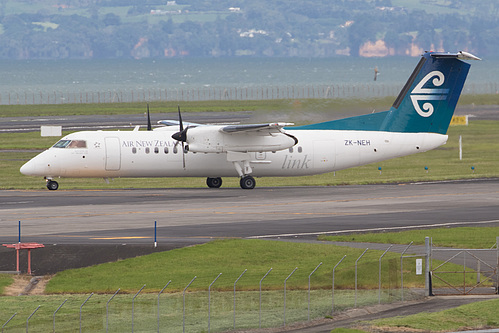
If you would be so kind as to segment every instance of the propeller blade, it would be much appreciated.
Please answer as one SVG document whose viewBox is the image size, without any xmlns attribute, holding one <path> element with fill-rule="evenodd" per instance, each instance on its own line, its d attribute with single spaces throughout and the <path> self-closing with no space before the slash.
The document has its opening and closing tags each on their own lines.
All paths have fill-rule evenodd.
<svg viewBox="0 0 499 333">
<path fill-rule="evenodd" d="M 180 106 L 178 104 L 178 112 L 179 124 L 180 128 L 179 131 L 182 132 L 184 130 L 183 123 L 180 110 Z"/>
<path fill-rule="evenodd" d="M 152 128 L 150 114 L 149 109 L 149 105 L 147 102 L 147 131 L 152 131 Z"/>
<path fill-rule="evenodd" d="M 181 114 L 180 107 L 178 104 L 178 108 L 179 128 L 179 132 L 173 133 L 172 138 L 178 142 L 175 143 L 175 147 L 177 146 L 179 142 L 182 142 L 181 147 L 182 145 L 182 157 L 183 166 L 184 170 L 186 167 L 186 163 L 185 156 L 186 152 L 185 147 L 185 143 L 187 139 L 187 131 L 189 127 L 184 128 L 182 119 Z"/>
<path fill-rule="evenodd" d="M 179 127 L 179 132 L 174 133 L 172 136 L 173 139 L 179 141 L 184 142 L 182 143 L 186 142 L 187 138 L 186 134 L 189 127 L 188 126 L 184 129 L 183 123 L 180 110 L 180 106 L 178 106 Z"/>
<path fill-rule="evenodd" d="M 184 145 L 184 142 L 182 142 L 182 155 L 183 167 L 185 170 L 186 166 L 185 155 L 186 153 Z"/>
</svg>

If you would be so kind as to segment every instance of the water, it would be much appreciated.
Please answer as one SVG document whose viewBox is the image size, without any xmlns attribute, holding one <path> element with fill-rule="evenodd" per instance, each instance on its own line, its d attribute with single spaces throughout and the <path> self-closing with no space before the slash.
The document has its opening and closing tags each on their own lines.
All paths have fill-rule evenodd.
<svg viewBox="0 0 499 333">
<path fill-rule="evenodd" d="M 383 94 L 392 94 L 403 86 L 419 59 L 406 57 L 376 58 L 314 58 L 310 59 L 298 58 L 203 58 L 126 60 L 120 59 L 114 60 L 0 60 L 0 104 L 28 104 L 40 98 L 42 103 L 46 97 L 48 102 L 53 94 L 53 99 L 70 99 L 69 94 L 81 94 L 76 99 L 85 100 L 85 95 L 101 92 L 115 92 L 138 95 L 142 92 L 142 98 L 158 99 L 163 91 L 176 91 L 179 98 L 182 90 L 182 96 L 192 90 L 219 89 L 222 97 L 222 89 L 262 89 L 260 98 L 266 97 L 263 88 L 276 87 L 295 87 L 305 94 L 309 93 L 302 87 L 317 86 L 337 86 L 347 90 L 351 87 L 370 86 L 366 90 L 389 86 Z M 499 75 L 499 58 L 478 62 L 474 61 L 464 92 L 495 92 Z M 240 91 L 237 98 L 254 97 L 257 93 L 245 95 Z M 379 71 L 377 82 L 373 81 L 375 67 Z M 152 98 L 150 91 L 154 91 L 156 98 Z"/>
</svg>

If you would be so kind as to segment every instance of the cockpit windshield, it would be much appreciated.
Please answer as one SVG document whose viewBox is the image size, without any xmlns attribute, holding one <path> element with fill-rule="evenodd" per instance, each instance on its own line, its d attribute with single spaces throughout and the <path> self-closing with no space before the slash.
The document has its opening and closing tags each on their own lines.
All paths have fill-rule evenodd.
<svg viewBox="0 0 499 333">
<path fill-rule="evenodd" d="M 55 148 L 87 148 L 87 145 L 85 140 L 60 140 L 52 147 Z"/>
</svg>

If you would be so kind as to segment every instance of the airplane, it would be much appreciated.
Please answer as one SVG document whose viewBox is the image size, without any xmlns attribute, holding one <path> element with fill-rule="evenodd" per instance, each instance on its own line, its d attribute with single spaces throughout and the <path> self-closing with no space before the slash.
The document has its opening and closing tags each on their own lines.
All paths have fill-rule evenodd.
<svg viewBox="0 0 499 333">
<path fill-rule="evenodd" d="M 59 186 L 55 178 L 101 177 L 105 179 L 121 177 L 206 177 L 207 187 L 218 188 L 222 185 L 222 177 L 239 177 L 241 189 L 253 189 L 256 184 L 255 177 L 301 176 L 326 173 L 430 150 L 445 144 L 448 138 L 446 133 L 467 76 L 470 65 L 462 60 L 482 60 L 468 52 L 461 51 L 456 53 L 425 52 L 390 109 L 386 111 L 301 126 L 282 122 L 262 124 L 210 125 L 183 122 L 179 108 L 177 121 L 170 120 L 160 121 L 163 126 L 153 130 L 148 112 L 147 131 L 139 131 L 139 125 L 133 131 L 82 131 L 66 135 L 54 145 L 30 160 L 19 169 L 24 175 L 45 177 L 48 190 L 57 190 Z"/>
</svg>

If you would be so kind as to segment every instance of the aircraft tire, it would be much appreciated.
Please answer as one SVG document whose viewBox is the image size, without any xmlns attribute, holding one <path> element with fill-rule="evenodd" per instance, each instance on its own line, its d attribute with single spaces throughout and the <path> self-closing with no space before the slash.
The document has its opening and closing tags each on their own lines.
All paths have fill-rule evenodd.
<svg viewBox="0 0 499 333">
<path fill-rule="evenodd" d="M 58 183 L 55 181 L 49 180 L 51 181 L 48 181 L 46 185 L 49 190 L 57 190 L 58 188 Z"/>
<path fill-rule="evenodd" d="M 211 178 L 213 177 L 208 177 L 206 181 L 208 187 L 211 188 L 220 188 L 222 184 L 222 179 L 221 177 L 217 177 Z"/>
<path fill-rule="evenodd" d="M 246 175 L 240 179 L 240 187 L 243 189 L 252 189 L 255 187 L 256 183 L 255 179 L 251 176 L 250 175 Z"/>
</svg>

